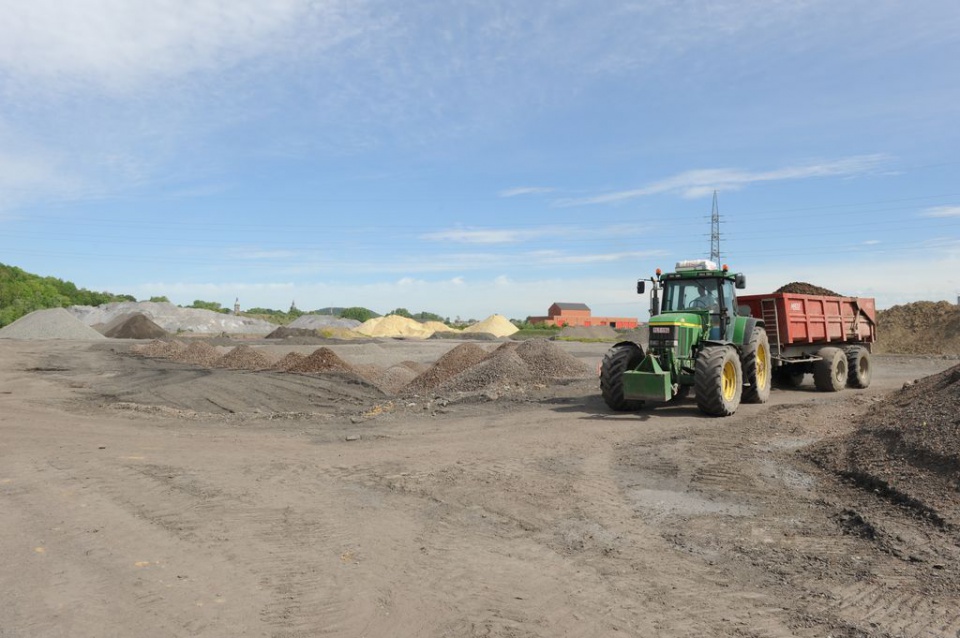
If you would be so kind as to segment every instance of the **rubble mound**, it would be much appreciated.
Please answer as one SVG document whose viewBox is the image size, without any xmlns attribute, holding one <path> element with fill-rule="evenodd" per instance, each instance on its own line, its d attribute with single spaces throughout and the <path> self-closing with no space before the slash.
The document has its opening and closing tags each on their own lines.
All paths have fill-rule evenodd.
<svg viewBox="0 0 960 638">
<path fill-rule="evenodd" d="M 804 282 L 791 282 L 775 290 L 774 293 L 781 293 L 798 294 L 828 296 L 841 297 L 844 296 L 825 288 Z"/>
<path fill-rule="evenodd" d="M 482 361 L 438 386 L 438 390 L 446 392 L 470 392 L 488 389 L 521 389 L 532 384 L 545 384 L 562 379 L 582 378 L 590 374 L 590 369 L 555 343 L 544 339 L 535 339 L 520 343 L 514 342 L 505 343 L 492 352 Z"/>
<path fill-rule="evenodd" d="M 128 313 L 119 317 L 104 326 L 102 332 L 105 337 L 123 339 L 159 339 L 169 335 L 166 331 L 142 313 Z"/>
<path fill-rule="evenodd" d="M 889 395 L 875 405 L 859 420 L 857 429 L 849 435 L 816 444 L 807 450 L 807 455 L 822 467 L 853 481 L 859 487 L 887 498 L 899 505 L 907 507 L 929 520 L 953 527 L 960 526 L 960 413 L 960 364 L 941 373 L 924 378 Z"/>
<path fill-rule="evenodd" d="M 272 366 L 272 369 L 276 371 L 287 371 L 299 364 L 307 357 L 299 352 L 289 352 Z"/>
<path fill-rule="evenodd" d="M 214 366 L 221 356 L 220 351 L 215 347 L 203 341 L 193 341 L 181 352 L 172 357 L 175 360 L 200 366 L 210 368 Z"/>
<path fill-rule="evenodd" d="M 0 338 L 35 340 L 63 339 L 70 340 L 99 340 L 106 339 L 103 335 L 79 320 L 64 308 L 51 308 L 36 311 L 22 317 L 0 329 Z"/>
<path fill-rule="evenodd" d="M 216 361 L 215 367 L 242 370 L 264 370 L 272 368 L 273 362 L 266 354 L 247 345 L 241 345 L 236 347 Z"/>
<path fill-rule="evenodd" d="M 411 379 L 405 389 L 406 393 L 416 393 L 432 389 L 440 385 L 471 367 L 483 361 L 489 354 L 484 348 L 473 343 L 464 343 L 453 348 L 443 355 L 427 370 Z"/>
<path fill-rule="evenodd" d="M 353 368 L 330 349 L 322 346 L 288 369 L 289 372 L 309 373 L 332 372 L 354 372 Z"/>
<path fill-rule="evenodd" d="M 491 334 L 497 337 L 506 337 L 514 334 L 520 329 L 502 315 L 494 314 L 479 322 L 463 329 L 462 333 L 486 333 Z"/>
<path fill-rule="evenodd" d="M 136 345 L 131 348 L 131 352 L 145 357 L 160 358 L 176 358 L 181 355 L 187 348 L 186 344 L 176 340 L 171 341 L 159 340 L 154 340 L 149 343 Z"/>
<path fill-rule="evenodd" d="M 919 301 L 907 304 L 895 306 L 877 313 L 878 330 L 880 336 L 875 351 L 881 353 L 916 354 L 921 355 L 960 355 L 960 306 L 943 301 L 937 302 Z"/>
</svg>

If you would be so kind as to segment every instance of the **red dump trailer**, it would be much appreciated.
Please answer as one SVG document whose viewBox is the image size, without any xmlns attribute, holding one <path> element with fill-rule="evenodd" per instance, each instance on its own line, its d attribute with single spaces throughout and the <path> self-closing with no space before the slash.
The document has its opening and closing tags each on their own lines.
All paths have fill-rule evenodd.
<svg viewBox="0 0 960 638">
<path fill-rule="evenodd" d="M 743 312 L 747 306 L 750 315 L 763 320 L 770 345 L 773 379 L 782 385 L 796 386 L 802 383 L 805 374 L 812 373 L 816 387 L 824 391 L 837 391 L 846 386 L 865 388 L 869 385 L 871 377 L 870 353 L 877 336 L 875 299 L 869 298 L 845 297 L 785 293 L 738 296 L 737 301 Z"/>
</svg>

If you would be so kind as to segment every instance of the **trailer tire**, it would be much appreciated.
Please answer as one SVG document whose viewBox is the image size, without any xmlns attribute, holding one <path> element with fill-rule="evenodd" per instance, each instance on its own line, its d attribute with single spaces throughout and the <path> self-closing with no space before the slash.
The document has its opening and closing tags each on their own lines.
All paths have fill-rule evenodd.
<svg viewBox="0 0 960 638">
<path fill-rule="evenodd" d="M 845 353 L 848 367 L 847 386 L 855 388 L 863 389 L 867 388 L 870 384 L 872 377 L 870 354 L 868 350 L 861 346 L 853 346 L 845 349 Z"/>
<path fill-rule="evenodd" d="M 695 389 L 696 399 L 699 409 L 706 414 L 713 416 L 729 416 L 735 413 L 740 404 L 743 388 L 743 376 L 740 359 L 735 349 L 728 346 L 707 346 L 701 351 L 696 361 L 695 376 Z"/>
<path fill-rule="evenodd" d="M 784 388 L 793 389 L 799 388 L 802 385 L 805 375 L 803 371 L 797 369 L 793 366 L 788 364 L 775 369 L 772 374 L 773 381 L 778 385 Z"/>
<path fill-rule="evenodd" d="M 744 346 L 741 358 L 741 365 L 743 374 L 744 386 L 742 393 L 742 402 L 747 403 L 765 403 L 769 398 L 771 387 L 771 357 L 768 337 L 763 327 L 757 326 L 753 329 L 750 341 Z"/>
<path fill-rule="evenodd" d="M 642 362 L 644 355 L 641 347 L 634 344 L 626 343 L 613 346 L 606 354 L 601 362 L 600 377 L 601 394 L 608 407 L 612 410 L 626 412 L 639 410 L 644 404 L 644 400 L 636 400 L 626 399 L 624 395 L 623 376 L 625 371 L 634 369 Z"/>
<path fill-rule="evenodd" d="M 841 349 L 833 347 L 826 347 L 819 350 L 817 354 L 822 359 L 814 363 L 813 375 L 816 388 L 820 391 L 831 392 L 838 392 L 846 386 L 847 380 L 847 359 L 845 354 Z"/>
</svg>

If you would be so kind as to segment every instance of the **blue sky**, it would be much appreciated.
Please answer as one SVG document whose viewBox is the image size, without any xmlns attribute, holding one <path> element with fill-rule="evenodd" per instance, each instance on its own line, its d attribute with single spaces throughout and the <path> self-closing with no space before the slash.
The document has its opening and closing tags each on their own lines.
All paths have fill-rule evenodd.
<svg viewBox="0 0 960 638">
<path fill-rule="evenodd" d="M 806 281 L 850 295 L 876 296 L 880 308 L 917 300 L 956 300 L 960 285 L 960 9 L 955 1 L 887 2 L 883 0 L 726 2 L 666 1 L 421 1 L 271 0 L 116 2 L 109 0 L 0 2 L 0 261 L 89 288 L 189 303 L 196 299 L 287 309 L 361 305 L 383 313 L 399 306 L 463 317 L 542 315 L 553 301 L 585 302 L 598 314 L 646 317 L 646 302 L 635 295 L 635 279 L 709 253 L 711 196 L 718 191 L 723 262 L 747 274 L 749 294 L 769 291 L 791 281 Z"/>
</svg>

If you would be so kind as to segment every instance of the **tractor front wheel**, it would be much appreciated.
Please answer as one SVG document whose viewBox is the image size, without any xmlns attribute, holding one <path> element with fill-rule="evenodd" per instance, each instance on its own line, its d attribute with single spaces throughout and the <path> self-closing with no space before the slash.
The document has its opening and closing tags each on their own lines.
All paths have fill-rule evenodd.
<svg viewBox="0 0 960 638">
<path fill-rule="evenodd" d="M 743 389 L 742 400 L 746 403 L 765 403 L 769 398 L 771 387 L 771 358 L 768 337 L 763 327 L 757 326 L 753 330 L 749 343 L 744 347 L 741 359 L 741 363 L 745 385 Z"/>
<path fill-rule="evenodd" d="M 712 416 L 728 416 L 734 414 L 741 401 L 743 387 L 743 375 L 740 360 L 735 349 L 728 346 L 710 346 L 704 348 L 697 358 L 695 372 L 695 391 L 697 404 L 701 411 Z"/>
<path fill-rule="evenodd" d="M 639 410 L 645 403 L 641 400 L 626 399 L 624 395 L 623 376 L 627 370 L 634 370 L 642 362 L 644 355 L 640 346 L 630 343 L 616 345 L 609 350 L 602 360 L 600 372 L 600 382 L 602 397 L 611 410 L 628 412 Z"/>
</svg>

